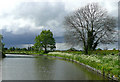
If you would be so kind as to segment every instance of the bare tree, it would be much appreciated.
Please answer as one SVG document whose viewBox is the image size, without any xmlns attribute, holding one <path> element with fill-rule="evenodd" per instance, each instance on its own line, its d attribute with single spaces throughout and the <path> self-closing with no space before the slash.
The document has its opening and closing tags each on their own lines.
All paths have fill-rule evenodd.
<svg viewBox="0 0 120 82">
<path fill-rule="evenodd" d="M 83 44 L 84 49 L 86 54 L 88 53 L 88 50 L 95 50 L 99 43 L 107 44 L 112 43 L 116 42 L 115 41 L 115 37 L 114 35 L 116 31 L 115 32 L 116 24 L 116 20 L 115 18 L 108 15 L 106 10 L 101 8 L 97 3 L 91 3 L 93 4 L 89 4 L 84 7 L 81 8 L 77 10 L 71 14 L 65 17 L 64 25 L 66 30 L 65 37 L 66 44 L 67 43 L 72 44 L 74 46 L 81 44 Z"/>
</svg>

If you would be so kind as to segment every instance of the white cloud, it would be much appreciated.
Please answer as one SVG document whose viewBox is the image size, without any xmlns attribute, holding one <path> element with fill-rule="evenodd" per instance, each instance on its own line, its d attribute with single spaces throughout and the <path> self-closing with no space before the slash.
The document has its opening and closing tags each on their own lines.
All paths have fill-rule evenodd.
<svg viewBox="0 0 120 82">
<path fill-rule="evenodd" d="M 4 29 L 7 31 L 5 32 L 10 32 L 14 34 L 23 34 L 27 32 L 31 33 L 35 33 L 38 34 L 43 29 L 49 29 L 53 32 L 54 32 L 55 37 L 56 36 L 63 36 L 63 30 L 61 30 L 62 28 L 62 20 L 64 17 L 65 12 L 63 3 L 59 2 L 61 3 L 50 3 L 46 2 L 42 3 L 27 2 L 23 3 L 22 3 L 18 5 L 13 9 L 12 8 L 11 12 L 3 12 L 2 16 L 1 14 L 0 17 L 0 23 L 1 21 L 0 29 Z M 62 32 L 61 33 L 61 34 L 58 33 Z M 47 3 L 47 7 L 46 5 Z"/>
<path fill-rule="evenodd" d="M 108 10 L 108 12 L 114 16 L 117 16 L 117 12 L 118 8 L 117 3 L 119 0 L 88 0 L 90 1 L 86 0 L 44 0 L 46 1 L 40 0 L 10 0 L 12 1 L 6 0 L 0 0 L 0 20 L 1 24 L 0 29 L 6 29 L 6 30 L 15 34 L 21 34 L 25 32 L 24 29 L 28 29 L 26 30 L 32 32 L 34 31 L 44 29 L 42 28 L 51 29 L 57 37 L 59 34 L 64 32 L 64 29 L 62 27 L 62 22 L 64 18 L 65 13 L 70 12 L 79 8 L 86 5 L 86 4 L 94 2 L 98 2 L 100 5 Z M 45 6 L 45 3 L 41 5 L 42 4 L 33 4 L 33 2 L 39 2 L 37 3 L 47 2 Z M 54 8 L 50 10 L 49 7 Z M 62 33 L 61 36 L 63 35 Z M 26 3 L 23 3 L 24 2 Z M 57 31 L 59 32 L 56 32 Z"/>
<path fill-rule="evenodd" d="M 13 47 L 20 48 L 27 48 L 33 46 L 33 44 L 18 44 L 20 45 L 16 45 Z"/>
<path fill-rule="evenodd" d="M 86 5 L 86 4 L 94 2 L 98 2 L 102 7 L 107 9 L 109 14 L 110 14 L 117 17 L 118 13 L 118 5 L 117 5 L 119 0 L 84 0 L 0 0 L 0 32 L 2 28 L 3 29 L 7 32 L 10 32 L 14 34 L 24 35 L 26 33 L 36 33 L 36 34 L 40 33 L 42 29 L 50 29 L 53 33 L 55 37 L 63 37 L 63 35 L 65 31 L 63 27 L 63 22 L 65 15 L 66 15 L 75 10 Z M 57 49 L 68 49 L 66 46 L 65 48 L 62 46 L 65 46 L 64 43 L 57 43 Z M 35 2 L 37 3 L 34 3 Z"/>
<path fill-rule="evenodd" d="M 118 16 L 118 4 L 119 0 L 108 0 L 110 1 L 106 0 L 63 0 L 64 4 L 65 2 L 65 7 L 67 11 L 72 11 L 84 6 L 89 3 L 94 3 L 92 2 L 97 3 L 99 3 L 101 7 L 105 8 L 106 10 L 107 8 L 108 13 L 114 16 Z"/>
<path fill-rule="evenodd" d="M 1 25 L 0 29 L 5 29 L 7 33 L 8 32 L 12 32 L 14 34 L 23 34 L 27 32 L 33 32 L 42 30 L 44 27 L 42 26 L 36 26 L 34 22 L 30 20 L 21 18 L 20 19 L 16 19 L 8 17 L 9 18 L 5 18 L 4 20 L 4 18 L 0 20 L 1 24 Z M 7 19 L 9 20 L 6 20 Z"/>
<path fill-rule="evenodd" d="M 64 43 L 56 43 L 56 50 L 66 50 L 70 48 L 71 46 L 69 44 L 69 46 Z"/>
</svg>

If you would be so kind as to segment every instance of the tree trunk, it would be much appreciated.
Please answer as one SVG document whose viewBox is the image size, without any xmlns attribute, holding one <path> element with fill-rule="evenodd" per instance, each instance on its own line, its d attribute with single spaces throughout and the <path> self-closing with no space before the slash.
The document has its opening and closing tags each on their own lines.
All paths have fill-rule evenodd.
<svg viewBox="0 0 120 82">
<path fill-rule="evenodd" d="M 94 49 L 92 47 L 94 43 L 94 40 L 93 31 L 88 31 L 88 38 L 87 42 L 88 46 L 88 50 L 90 50 L 90 51 Z"/>
<path fill-rule="evenodd" d="M 84 45 L 84 49 L 83 47 L 85 54 L 88 54 L 88 44 L 87 46 L 85 40 L 83 40 Z"/>
<path fill-rule="evenodd" d="M 86 45 L 84 45 L 84 48 L 85 54 L 88 54 L 88 46 Z"/>
<path fill-rule="evenodd" d="M 87 56 L 88 52 L 88 49 L 85 49 L 85 53 Z"/>
<path fill-rule="evenodd" d="M 2 54 L 2 57 L 0 58 L 5 58 L 6 57 L 4 52 L 0 53 Z"/>
<path fill-rule="evenodd" d="M 47 46 L 45 44 L 45 53 L 47 53 Z"/>
<path fill-rule="evenodd" d="M 98 44 L 99 43 L 94 43 L 93 47 L 91 48 L 94 50 L 95 50 Z"/>
</svg>

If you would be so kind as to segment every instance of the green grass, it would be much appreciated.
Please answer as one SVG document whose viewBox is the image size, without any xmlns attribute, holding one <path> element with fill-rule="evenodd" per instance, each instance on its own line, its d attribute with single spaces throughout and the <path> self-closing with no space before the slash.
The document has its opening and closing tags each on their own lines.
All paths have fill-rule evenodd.
<svg viewBox="0 0 120 82">
<path fill-rule="evenodd" d="M 94 54 L 101 55 L 114 54 L 118 54 L 120 52 L 117 50 L 96 50 L 94 51 L 88 51 L 88 54 Z M 82 51 L 59 51 L 60 52 L 68 53 L 77 54 L 84 54 L 84 52 Z M 58 52 L 58 51 L 57 51 L 57 52 Z"/>
<path fill-rule="evenodd" d="M 99 51 L 99 55 L 93 54 L 89 55 L 85 55 L 80 53 L 80 54 L 77 52 L 70 52 L 68 53 L 72 55 L 67 55 L 68 52 L 51 52 L 47 55 L 51 56 L 55 56 L 62 57 L 65 59 L 70 59 L 78 61 L 81 63 L 85 63 L 83 64 L 88 65 L 94 68 L 96 68 L 96 69 L 101 71 L 102 74 L 104 70 L 105 75 L 108 76 L 106 75 L 110 74 L 111 79 L 113 76 L 117 78 L 118 79 L 120 79 L 120 71 L 118 58 L 119 56 L 118 57 L 118 53 L 116 50 L 115 52 L 111 51 L 102 51 L 100 52 Z M 101 56 L 100 53 L 105 53 L 107 54 L 105 55 L 102 54 Z M 116 55 L 111 55 L 114 53 Z"/>
<path fill-rule="evenodd" d="M 43 51 L 39 52 L 33 51 L 6 51 L 6 54 L 21 54 L 32 55 L 36 54 L 37 55 L 43 54 Z"/>
</svg>

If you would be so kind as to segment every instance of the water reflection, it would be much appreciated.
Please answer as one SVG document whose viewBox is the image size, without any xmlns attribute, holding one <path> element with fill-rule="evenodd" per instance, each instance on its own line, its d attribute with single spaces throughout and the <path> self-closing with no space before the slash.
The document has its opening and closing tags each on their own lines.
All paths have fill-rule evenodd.
<svg viewBox="0 0 120 82">
<path fill-rule="evenodd" d="M 50 80 L 54 79 L 54 72 L 53 72 L 56 60 L 54 59 L 53 59 L 46 57 L 42 57 L 40 58 L 36 58 L 35 61 L 35 65 L 34 63 L 36 70 L 37 73 L 36 73 L 38 77 L 39 78 L 45 80 L 46 79 Z"/>
<path fill-rule="evenodd" d="M 3 80 L 102 80 L 103 78 L 95 73 L 92 72 L 87 70 L 87 69 L 83 67 L 78 64 L 67 61 L 57 59 L 48 57 L 44 57 L 42 56 L 39 58 L 4 58 L 3 61 Z"/>
</svg>

